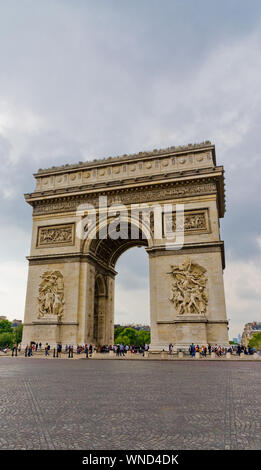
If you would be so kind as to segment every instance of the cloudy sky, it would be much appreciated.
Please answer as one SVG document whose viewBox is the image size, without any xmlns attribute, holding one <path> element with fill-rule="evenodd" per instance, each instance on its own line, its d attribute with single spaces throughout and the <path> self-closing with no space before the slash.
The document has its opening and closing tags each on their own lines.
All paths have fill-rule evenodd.
<svg viewBox="0 0 261 470">
<path fill-rule="evenodd" d="M 215 143 L 218 163 L 225 165 L 227 212 L 222 224 L 222 237 L 225 241 L 226 253 L 225 288 L 231 338 L 240 332 L 245 322 L 261 319 L 261 291 L 260 148 L 261 94 L 261 0 L 57 0 L 0 0 L 0 187 L 1 209 L 0 240 L 0 314 L 23 319 L 27 269 L 26 256 L 29 252 L 31 224 L 31 207 L 25 204 L 22 194 L 34 190 L 33 174 L 38 168 L 108 156 L 209 140 Z M 117 264 L 116 320 L 125 323 L 131 321 L 148 322 L 148 262 L 145 250 L 136 248 L 124 254 Z"/>
</svg>

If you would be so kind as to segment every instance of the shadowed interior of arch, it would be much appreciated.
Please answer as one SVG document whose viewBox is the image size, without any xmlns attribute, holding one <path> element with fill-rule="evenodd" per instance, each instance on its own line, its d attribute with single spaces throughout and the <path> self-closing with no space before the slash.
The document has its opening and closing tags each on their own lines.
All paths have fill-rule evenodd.
<svg viewBox="0 0 261 470">
<path fill-rule="evenodd" d="M 148 248 L 148 240 L 146 234 L 139 227 L 135 227 L 136 237 L 131 239 L 132 233 L 132 228 L 130 223 L 126 223 L 124 227 L 121 231 L 121 236 L 117 237 L 117 230 L 110 231 L 106 238 L 99 239 L 99 232 L 96 238 L 92 240 L 89 250 L 98 260 L 110 267 L 114 268 L 119 257 L 127 250 L 132 247 L 144 246 Z"/>
</svg>

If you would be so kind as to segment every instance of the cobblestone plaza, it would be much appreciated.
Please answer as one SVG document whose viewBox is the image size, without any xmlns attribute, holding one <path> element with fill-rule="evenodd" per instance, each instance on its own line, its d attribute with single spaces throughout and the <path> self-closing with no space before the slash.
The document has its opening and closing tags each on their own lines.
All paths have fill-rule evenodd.
<svg viewBox="0 0 261 470">
<path fill-rule="evenodd" d="M 0 449 L 71 449 L 102 450 L 205 449 L 261 449 L 260 425 L 261 421 L 261 364 L 257 362 L 194 362 L 142 361 L 78 360 L 22 358 L 0 357 L 0 377 L 1 389 L 0 412 Z"/>
</svg>

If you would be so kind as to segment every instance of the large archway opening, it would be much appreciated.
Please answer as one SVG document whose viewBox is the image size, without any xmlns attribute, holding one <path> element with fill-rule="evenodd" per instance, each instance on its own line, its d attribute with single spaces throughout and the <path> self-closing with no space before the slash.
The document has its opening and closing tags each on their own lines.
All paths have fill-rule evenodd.
<svg viewBox="0 0 261 470">
<path fill-rule="evenodd" d="M 115 304 L 114 323 L 117 325 L 150 325 L 149 296 L 149 258 L 146 250 L 142 247 L 134 247 L 123 253 L 118 260 L 115 267 L 118 274 L 115 279 Z"/>
<path fill-rule="evenodd" d="M 136 238 L 131 237 L 132 227 L 127 220 L 126 227 L 126 231 L 123 236 L 117 237 L 116 232 L 108 234 L 107 237 L 101 238 L 96 234 L 89 242 L 87 252 L 94 267 L 93 274 L 93 295 L 92 332 L 93 342 L 99 346 L 111 345 L 114 344 L 114 325 L 118 323 L 122 325 L 149 325 L 149 258 L 145 248 L 149 247 L 150 239 L 148 230 L 145 234 L 137 224 L 136 229 Z"/>
</svg>

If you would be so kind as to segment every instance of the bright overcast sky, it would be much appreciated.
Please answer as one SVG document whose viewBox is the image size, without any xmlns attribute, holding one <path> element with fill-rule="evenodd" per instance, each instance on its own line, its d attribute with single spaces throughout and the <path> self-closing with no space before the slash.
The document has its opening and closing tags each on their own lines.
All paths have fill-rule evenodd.
<svg viewBox="0 0 261 470">
<path fill-rule="evenodd" d="M 225 288 L 231 338 L 241 332 L 244 323 L 260 319 L 261 292 L 260 147 L 261 97 L 261 0 L 98 0 L 0 0 L 0 156 L 1 162 L 0 185 L 1 209 L 0 242 L 0 314 L 23 319 L 27 271 L 25 256 L 29 254 L 31 223 L 31 207 L 24 203 L 23 194 L 34 189 L 33 173 L 39 168 L 108 156 L 209 140 L 216 145 L 217 161 L 225 166 L 227 211 L 221 224 L 226 253 Z M 123 255 L 117 264 L 116 321 L 124 323 L 129 321 L 148 322 L 148 264 L 145 250 L 136 248 Z"/>
</svg>

